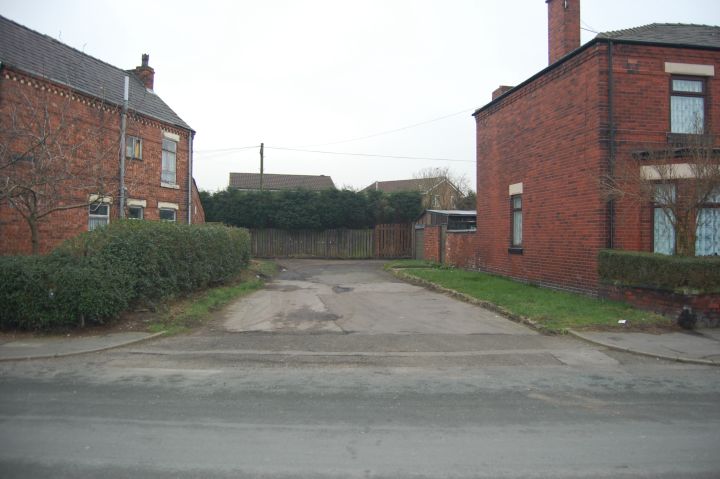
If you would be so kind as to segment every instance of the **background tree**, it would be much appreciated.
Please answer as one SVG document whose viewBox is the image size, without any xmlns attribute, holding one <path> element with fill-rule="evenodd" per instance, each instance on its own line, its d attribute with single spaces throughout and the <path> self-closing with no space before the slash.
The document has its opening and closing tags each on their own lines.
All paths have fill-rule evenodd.
<svg viewBox="0 0 720 479">
<path fill-rule="evenodd" d="M 101 105 L 79 107 L 71 90 L 43 85 L 6 81 L 3 85 L 3 94 L 0 105 L 0 205 L 7 204 L 24 219 L 30 231 L 33 255 L 39 253 L 40 235 L 40 223 L 56 212 L 89 206 L 91 193 L 99 197 L 107 195 L 109 178 L 118 174 L 115 167 L 108 170 L 104 160 L 118 154 L 118 142 L 106 137 L 103 130 L 107 113 Z M 89 117 L 81 114 L 91 110 Z"/>
<path fill-rule="evenodd" d="M 689 135 L 682 146 L 634 153 L 633 160 L 617 164 L 615 174 L 603 177 L 603 187 L 608 199 L 629 201 L 643 205 L 653 205 L 654 211 L 656 250 L 683 256 L 692 256 L 696 254 L 697 236 L 698 231 L 709 231 L 715 254 L 719 248 L 717 243 L 720 239 L 720 212 L 717 208 L 720 204 L 720 148 L 714 147 L 714 138 L 710 135 Z M 665 233 L 669 247 L 658 249 L 658 237 Z M 663 232 L 664 227 L 669 231 Z"/>
<path fill-rule="evenodd" d="M 431 193 L 436 196 L 441 208 L 449 209 L 458 208 L 458 204 L 467 194 L 470 190 L 469 182 L 465 175 L 455 173 L 448 167 L 429 167 L 418 171 L 413 174 L 413 178 L 421 181 L 421 192 L 425 193 L 431 190 L 437 186 L 445 179 L 454 186 L 458 190 L 456 191 L 451 188 L 438 188 Z M 430 198 L 426 198 L 425 204 L 426 208 L 434 205 Z"/>
</svg>

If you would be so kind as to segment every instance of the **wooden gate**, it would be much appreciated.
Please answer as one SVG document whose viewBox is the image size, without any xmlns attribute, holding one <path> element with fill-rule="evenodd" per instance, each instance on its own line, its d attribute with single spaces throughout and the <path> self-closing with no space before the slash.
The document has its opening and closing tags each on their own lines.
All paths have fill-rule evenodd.
<svg viewBox="0 0 720 479">
<path fill-rule="evenodd" d="M 408 258 L 412 257 L 413 250 L 412 246 L 412 224 L 384 224 L 380 225 L 376 225 L 374 231 L 374 256 L 377 258 Z"/>
<path fill-rule="evenodd" d="M 414 246 L 414 259 L 423 260 L 424 258 L 424 225 L 415 225 Z"/>
</svg>

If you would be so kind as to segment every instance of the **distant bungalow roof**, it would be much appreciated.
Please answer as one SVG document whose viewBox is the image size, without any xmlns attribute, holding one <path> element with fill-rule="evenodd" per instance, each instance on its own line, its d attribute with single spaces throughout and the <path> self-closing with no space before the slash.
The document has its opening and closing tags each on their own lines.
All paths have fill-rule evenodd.
<svg viewBox="0 0 720 479">
<path fill-rule="evenodd" d="M 0 16 L 0 61 L 3 67 L 7 66 L 19 71 L 66 86 L 72 89 L 115 105 L 122 105 L 123 101 L 125 75 L 130 77 L 129 106 L 130 110 L 181 128 L 192 130 L 157 94 L 148 90 L 137 75 L 132 71 L 126 71 L 104 62 L 60 42 L 49 36 L 39 33 L 4 17 Z"/>
<path fill-rule="evenodd" d="M 336 188 L 330 176 L 320 175 L 299 175 L 277 174 L 263 174 L 263 189 L 268 190 L 290 190 L 301 189 L 318 191 Z M 260 173 L 230 173 L 229 182 L 229 187 L 244 190 L 260 190 Z"/>
</svg>

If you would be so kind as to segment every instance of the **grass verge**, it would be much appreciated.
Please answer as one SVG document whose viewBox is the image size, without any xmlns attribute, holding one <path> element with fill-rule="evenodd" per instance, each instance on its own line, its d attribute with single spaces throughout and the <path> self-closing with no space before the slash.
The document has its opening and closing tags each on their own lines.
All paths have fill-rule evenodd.
<svg viewBox="0 0 720 479">
<path fill-rule="evenodd" d="M 539 287 L 484 273 L 435 266 L 418 267 L 403 265 L 404 261 L 394 261 L 394 268 L 402 268 L 402 274 L 429 282 L 444 288 L 458 292 L 480 301 L 490 303 L 512 316 L 528 319 L 544 330 L 551 333 L 565 333 L 568 329 L 583 330 L 595 329 L 610 330 L 646 330 L 671 328 L 673 323 L 672 319 L 653 313 L 637 309 L 625 303 L 601 299 Z M 619 324 L 619 320 L 625 320 L 626 324 Z"/>
<path fill-rule="evenodd" d="M 210 317 L 211 313 L 218 310 L 235 299 L 259 289 L 263 287 L 265 279 L 273 276 L 277 269 L 276 264 L 270 261 L 252 260 L 250 266 L 241 276 L 236 283 L 208 289 L 182 300 L 175 302 L 147 328 L 152 333 L 164 331 L 168 335 L 180 334 L 188 331 L 192 328 L 201 324 Z"/>
</svg>

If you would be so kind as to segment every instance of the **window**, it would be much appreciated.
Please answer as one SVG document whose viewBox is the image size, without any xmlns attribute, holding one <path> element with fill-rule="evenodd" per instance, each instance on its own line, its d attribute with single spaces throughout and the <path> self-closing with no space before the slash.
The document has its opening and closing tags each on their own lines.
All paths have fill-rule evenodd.
<svg viewBox="0 0 720 479">
<path fill-rule="evenodd" d="M 138 206 L 132 205 L 134 206 L 128 206 L 128 218 L 131 219 L 143 219 L 144 217 L 144 209 L 142 206 Z"/>
<path fill-rule="evenodd" d="M 142 139 L 137 137 L 129 136 L 126 140 L 126 157 L 131 159 L 142 160 Z"/>
<path fill-rule="evenodd" d="M 169 139 L 162 139 L 162 171 L 161 182 L 164 183 L 174 185 L 176 184 L 176 160 L 177 142 Z"/>
<path fill-rule="evenodd" d="M 675 251 L 675 232 L 673 224 L 674 220 L 673 213 L 667 206 L 674 204 L 676 196 L 676 186 L 673 184 L 659 184 L 655 186 L 655 200 L 653 219 L 653 234 L 654 252 L 669 255 L 673 255 Z"/>
<path fill-rule="evenodd" d="M 720 255 L 720 188 L 708 199 L 708 203 L 699 212 L 697 221 L 696 240 L 695 250 L 697 256 Z"/>
<path fill-rule="evenodd" d="M 88 229 L 91 231 L 99 227 L 106 226 L 109 222 L 109 205 L 104 203 L 100 203 L 98 204 L 91 204 L 89 207 L 89 218 Z"/>
<path fill-rule="evenodd" d="M 522 195 L 513 195 L 511 198 L 512 222 L 512 229 L 511 248 L 522 248 L 523 234 L 522 227 L 523 223 L 522 212 Z"/>
<path fill-rule="evenodd" d="M 705 114 L 705 82 L 701 79 L 689 77 L 671 77 L 671 84 L 670 112 L 671 122 L 671 132 L 679 134 L 700 134 L 704 133 Z"/>
<path fill-rule="evenodd" d="M 438 195 L 433 195 L 432 198 L 432 207 L 435 208 L 439 208 L 440 206 L 440 196 Z"/>
<path fill-rule="evenodd" d="M 164 221 L 175 222 L 176 220 L 176 210 L 172 209 L 164 208 L 159 209 L 159 214 L 160 220 Z"/>
</svg>

